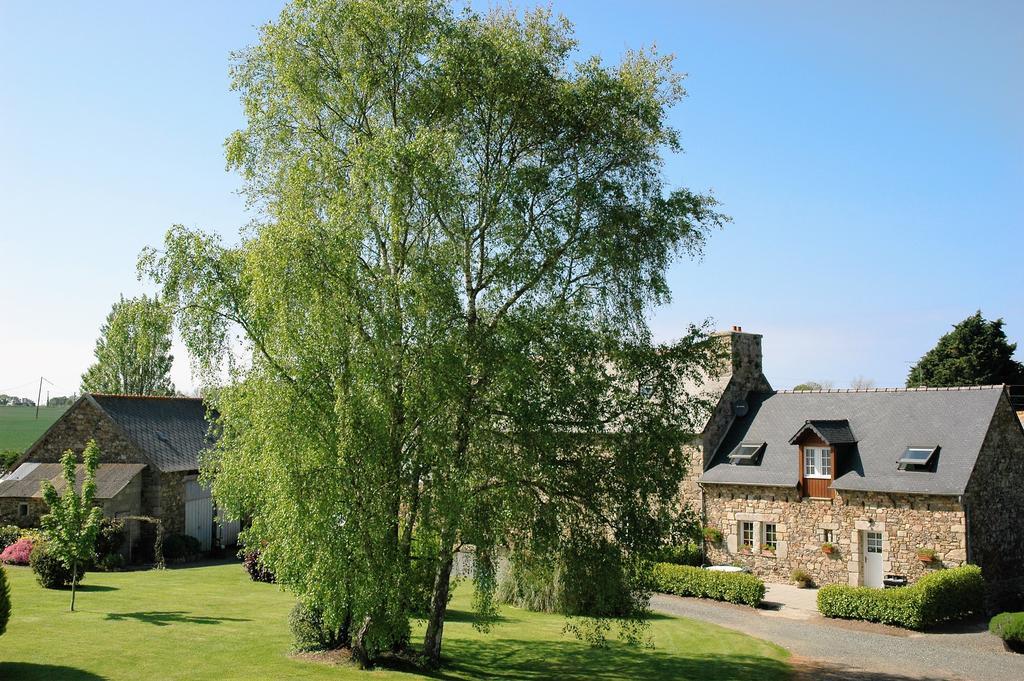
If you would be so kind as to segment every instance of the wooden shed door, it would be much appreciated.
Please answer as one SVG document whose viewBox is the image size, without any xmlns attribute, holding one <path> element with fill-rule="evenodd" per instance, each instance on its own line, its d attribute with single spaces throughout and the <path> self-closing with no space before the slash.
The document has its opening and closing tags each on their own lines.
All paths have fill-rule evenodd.
<svg viewBox="0 0 1024 681">
<path fill-rule="evenodd" d="M 185 480 L 185 533 L 199 540 L 202 551 L 211 551 L 212 541 L 213 517 L 213 508 L 210 490 L 195 480 Z"/>
</svg>

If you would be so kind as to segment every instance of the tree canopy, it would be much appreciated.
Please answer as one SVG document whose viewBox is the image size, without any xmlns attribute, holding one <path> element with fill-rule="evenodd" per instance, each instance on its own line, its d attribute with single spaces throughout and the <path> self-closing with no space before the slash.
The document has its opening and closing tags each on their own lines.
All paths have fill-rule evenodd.
<svg viewBox="0 0 1024 681">
<path fill-rule="evenodd" d="M 227 140 L 227 160 L 244 178 L 244 192 L 259 216 L 233 247 L 210 234 L 175 226 L 159 250 L 144 251 L 139 266 L 160 284 L 191 354 L 211 381 L 226 366 L 232 379 L 210 393 L 221 438 L 203 468 L 220 506 L 253 519 L 245 541 L 261 547 L 261 562 L 351 644 L 357 661 L 408 648 L 412 615 L 428 619 L 422 654 L 436 664 L 440 653 L 454 551 L 473 546 L 477 608 L 485 615 L 494 613 L 495 559 L 499 552 L 546 557 L 608 543 L 628 562 L 657 545 L 670 524 L 686 462 L 680 446 L 708 405 L 684 390 L 720 364 L 720 349 L 703 326 L 690 326 L 673 343 L 653 343 L 645 314 L 670 298 L 665 269 L 679 255 L 699 256 L 707 233 L 724 222 L 712 197 L 664 185 L 661 153 L 680 149 L 678 133 L 667 125 L 667 110 L 685 94 L 671 58 L 648 51 L 630 52 L 615 66 L 591 58 L 575 61 L 571 26 L 548 12 L 458 12 L 433 0 L 327 0 L 290 3 L 253 46 L 236 56 L 232 75 L 248 122 Z"/>
<path fill-rule="evenodd" d="M 95 361 L 82 376 L 81 391 L 86 392 L 139 395 L 173 395 L 175 390 L 169 374 L 173 359 L 170 353 L 173 313 L 156 297 L 150 298 L 144 295 L 136 298 L 121 298 L 112 308 L 101 328 L 94 351 Z"/>
<path fill-rule="evenodd" d="M 906 383 L 907 387 L 933 386 L 931 387 L 1013 384 L 1024 383 L 1024 365 L 1012 358 L 1017 344 L 1009 343 L 1003 328 L 1005 322 L 1001 319 L 991 321 L 984 319 L 980 310 L 954 326 L 953 330 L 941 337 L 934 348 L 930 350 L 911 368 Z"/>
</svg>

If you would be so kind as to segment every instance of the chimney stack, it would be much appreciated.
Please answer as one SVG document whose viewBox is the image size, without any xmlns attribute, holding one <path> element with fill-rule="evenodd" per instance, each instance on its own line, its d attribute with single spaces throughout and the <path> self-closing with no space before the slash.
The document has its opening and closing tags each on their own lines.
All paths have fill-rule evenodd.
<svg viewBox="0 0 1024 681">
<path fill-rule="evenodd" d="M 738 333 L 742 332 L 742 327 L 737 325 L 733 325 L 732 328 L 732 332 Z"/>
</svg>

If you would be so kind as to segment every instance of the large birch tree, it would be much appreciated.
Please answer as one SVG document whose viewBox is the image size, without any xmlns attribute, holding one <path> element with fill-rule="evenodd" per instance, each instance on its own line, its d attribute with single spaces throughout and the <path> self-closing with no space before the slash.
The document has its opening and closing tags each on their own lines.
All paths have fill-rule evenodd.
<svg viewBox="0 0 1024 681">
<path fill-rule="evenodd" d="M 655 344 L 645 318 L 651 308 L 670 299 L 665 271 L 676 256 L 699 256 L 707 231 L 723 223 L 711 197 L 664 184 L 662 154 L 680 149 L 666 113 L 685 94 L 671 58 L 648 51 L 631 52 L 613 66 L 594 58 L 575 60 L 571 26 L 548 12 L 459 12 L 432 0 L 293 1 L 234 62 L 233 76 L 248 122 L 226 142 L 229 166 L 239 171 L 257 217 L 234 246 L 210 234 L 175 226 L 160 249 L 144 253 L 140 263 L 175 309 L 185 344 L 211 377 L 230 366 L 232 379 L 211 393 L 221 435 L 205 467 L 219 505 L 253 518 L 245 541 L 261 546 L 263 563 L 351 644 L 355 658 L 365 664 L 387 651 L 410 651 L 410 618 L 427 619 L 421 654 L 431 663 L 439 662 L 454 554 L 461 547 L 474 547 L 476 604 L 484 615 L 493 611 L 495 555 L 515 551 L 554 555 L 568 544 L 610 542 L 628 560 L 642 555 L 661 539 L 686 466 L 679 446 L 705 404 L 686 397 L 682 385 L 703 375 L 719 358 L 703 327 L 682 328 L 678 342 Z"/>
</svg>

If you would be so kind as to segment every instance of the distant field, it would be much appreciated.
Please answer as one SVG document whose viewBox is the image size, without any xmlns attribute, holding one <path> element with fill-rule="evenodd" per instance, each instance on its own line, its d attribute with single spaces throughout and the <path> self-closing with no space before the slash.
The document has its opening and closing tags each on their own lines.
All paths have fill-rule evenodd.
<svg viewBox="0 0 1024 681">
<path fill-rule="evenodd" d="M 35 408 L 19 406 L 0 406 L 0 451 L 9 450 L 25 450 L 39 438 L 48 427 L 54 423 L 68 407 L 40 407 L 38 421 L 35 417 Z"/>
</svg>

